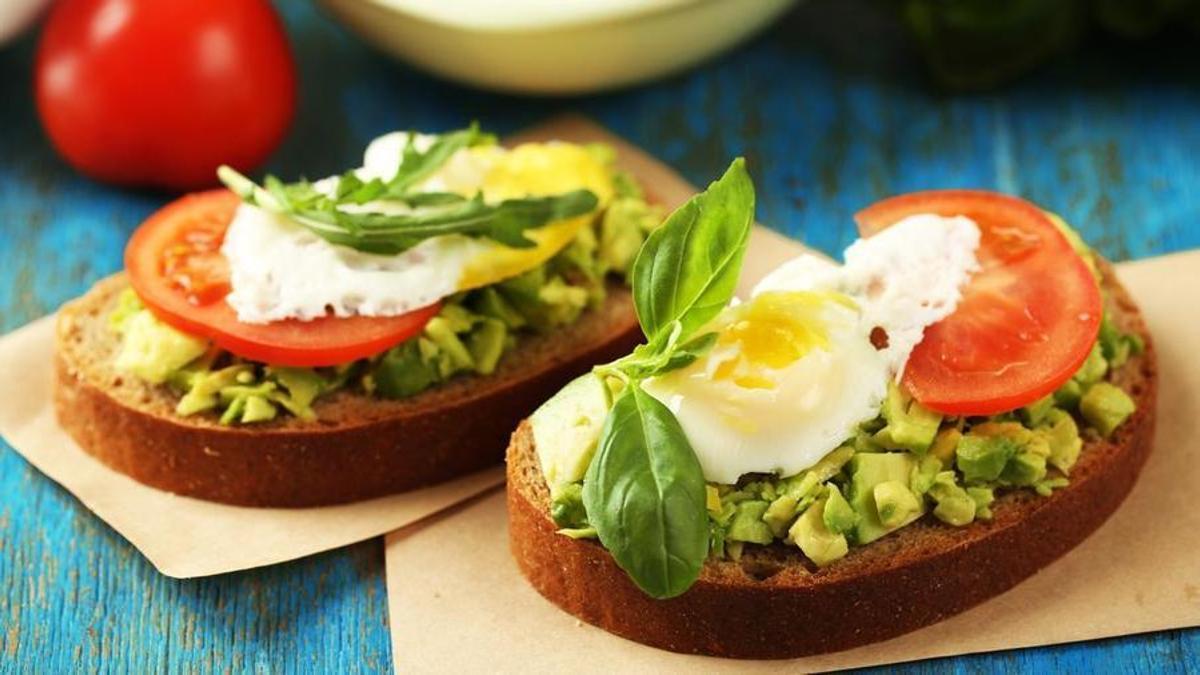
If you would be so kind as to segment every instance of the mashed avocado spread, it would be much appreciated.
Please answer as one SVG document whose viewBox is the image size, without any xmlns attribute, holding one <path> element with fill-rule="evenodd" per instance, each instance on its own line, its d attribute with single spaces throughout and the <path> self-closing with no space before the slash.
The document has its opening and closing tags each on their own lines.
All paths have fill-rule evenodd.
<svg viewBox="0 0 1200 675">
<path fill-rule="evenodd" d="M 627 275 L 646 235 L 662 221 L 660 209 L 647 203 L 638 184 L 626 174 L 614 170 L 615 198 L 564 248 L 545 263 L 518 276 L 447 298 L 440 313 L 425 326 L 423 333 L 375 357 L 328 368 L 286 368 L 246 361 L 160 322 L 143 305 L 131 289 L 123 292 L 109 318 L 109 325 L 122 339 L 114 367 L 152 384 L 170 386 L 180 397 L 175 411 L 180 415 L 215 414 L 223 424 L 264 422 L 286 413 L 302 419 L 315 419 L 312 403 L 323 395 L 349 387 L 367 394 L 391 399 L 410 397 L 461 374 L 492 374 L 503 355 L 514 347 L 523 335 L 547 332 L 576 321 L 583 312 L 604 302 L 608 275 Z M 611 166 L 613 152 L 605 146 L 588 146 Z"/>
<path fill-rule="evenodd" d="M 990 417 L 946 417 L 921 406 L 893 384 L 877 418 L 861 425 L 851 437 L 813 466 L 793 476 L 757 474 L 743 476 L 736 484 L 706 484 L 710 556 L 739 559 L 746 545 L 786 544 L 798 546 L 817 566 L 826 566 L 847 554 L 852 547 L 867 544 L 928 514 L 949 525 L 962 526 L 993 517 L 990 507 L 999 491 L 1028 488 L 1045 497 L 1069 483 L 1071 470 L 1080 456 L 1084 439 L 1110 436 L 1135 410 L 1134 400 L 1107 376 L 1145 348 L 1138 335 L 1123 333 L 1106 315 L 1093 349 L 1077 373 L 1059 390 L 1023 408 Z M 607 390 L 591 373 L 570 384 L 532 416 L 533 435 L 552 495 L 551 515 L 563 534 L 574 537 L 595 536 L 582 503 L 582 481 L 611 401 L 596 393 Z M 1055 218 L 1098 278 L 1092 252 L 1072 230 Z"/>
</svg>

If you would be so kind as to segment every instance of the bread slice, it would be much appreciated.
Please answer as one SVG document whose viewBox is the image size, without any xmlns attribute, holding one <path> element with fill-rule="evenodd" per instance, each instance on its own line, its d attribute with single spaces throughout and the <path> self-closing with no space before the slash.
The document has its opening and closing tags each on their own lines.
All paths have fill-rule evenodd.
<svg viewBox="0 0 1200 675">
<path fill-rule="evenodd" d="M 494 375 L 458 378 L 405 400 L 387 400 L 344 389 L 315 401 L 316 422 L 284 416 L 270 422 L 238 426 L 221 426 L 213 413 L 180 418 L 173 412 L 179 396 L 164 386 L 154 386 L 115 371 L 113 365 L 120 341 L 107 327 L 107 317 L 127 281 L 119 273 L 99 282 L 87 294 L 61 308 L 57 324 L 54 401 L 60 423 L 82 448 L 111 467 L 149 486 L 184 495 L 238 505 L 296 507 L 341 503 L 401 492 L 443 481 L 501 462 L 506 438 L 519 421 L 566 382 L 594 365 L 627 353 L 641 338 L 629 290 L 613 282 L 603 305 L 551 334 L 523 336 L 515 349 L 503 357 Z"/>
<path fill-rule="evenodd" d="M 1001 493 L 993 505 L 994 519 L 960 528 L 948 526 L 930 516 L 851 553 L 824 569 L 818 569 L 793 546 L 747 547 L 740 561 L 709 559 L 692 589 L 671 600 L 653 600 L 637 589 L 604 548 L 593 540 L 574 540 L 558 534 L 549 514 L 549 493 L 541 474 L 529 422 L 519 426 L 508 449 L 508 506 L 511 549 L 523 574 L 541 594 L 573 615 L 623 637 L 672 651 L 741 658 L 789 658 L 847 649 L 900 635 L 967 609 L 1010 588 L 1073 548 L 1104 522 L 1128 494 L 1149 453 L 1155 424 L 1156 366 L 1154 349 L 1138 310 L 1106 264 L 1102 265 L 1111 315 L 1122 329 L 1140 334 L 1148 348 L 1113 373 L 1112 380 L 1133 396 L 1138 410 L 1108 440 L 1085 436 L 1085 447 L 1070 476 L 1070 485 L 1044 498 L 1024 489 Z"/>
</svg>

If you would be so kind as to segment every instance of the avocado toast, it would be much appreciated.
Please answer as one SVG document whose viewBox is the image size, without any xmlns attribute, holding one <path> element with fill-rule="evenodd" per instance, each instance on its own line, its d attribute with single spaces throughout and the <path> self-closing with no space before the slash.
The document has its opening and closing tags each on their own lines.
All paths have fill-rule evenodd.
<svg viewBox="0 0 1200 675">
<path fill-rule="evenodd" d="M 737 434 L 759 439 L 770 424 L 746 414 L 751 408 L 700 407 L 710 419 L 734 409 L 744 414 L 729 419 L 737 433 L 710 444 L 721 431 L 716 425 L 700 434 L 687 406 L 727 371 L 699 349 L 677 358 L 673 388 L 663 387 L 672 367 L 645 376 L 652 347 L 640 347 L 642 371 L 631 376 L 631 356 L 598 370 L 600 387 L 575 381 L 518 428 L 508 450 L 510 542 L 520 570 L 539 592 L 568 612 L 619 635 L 672 651 L 741 658 L 785 658 L 841 650 L 897 636 L 964 610 L 1015 585 L 1085 539 L 1125 499 L 1149 453 L 1154 427 L 1156 372 L 1154 349 L 1136 306 L 1106 264 L 1057 219 L 1009 197 L 961 191 L 902 196 L 893 228 L 912 215 L 969 216 L 984 232 L 978 258 L 952 310 L 926 326 L 906 364 L 886 386 L 873 413 L 858 416 L 845 436 L 789 470 L 787 453 L 769 460 L 782 468 L 775 473 L 753 464 L 758 446 L 736 444 Z M 1082 351 L 1069 358 L 1066 376 L 1048 376 L 1050 357 L 1023 400 L 1010 396 L 1023 374 L 1010 368 L 954 401 L 920 374 L 920 344 L 952 327 L 964 308 L 978 312 L 980 279 L 991 280 L 1003 268 L 986 249 L 996 212 L 1041 235 L 1038 250 L 1012 257 L 1012 265 L 1030 264 L 1044 247 L 1059 261 L 1070 248 L 1078 279 L 1089 278 L 1096 294 L 1077 284 L 1080 297 L 1103 308 L 1101 313 L 1079 312 Z M 822 266 L 800 265 L 790 274 L 772 275 L 734 315 L 741 321 L 702 323 L 719 334 L 710 350 L 722 350 L 722 328 L 753 325 L 752 305 L 789 281 L 822 279 Z M 658 499 L 645 495 L 630 477 L 630 446 L 646 456 Z M 638 401 L 642 443 L 621 440 L 621 397 Z M 698 212 L 721 210 L 720 227 L 735 227 L 724 189 L 720 207 L 699 202 Z M 853 295 L 870 328 L 880 316 L 867 295 Z M 867 209 L 863 234 L 878 235 L 879 210 Z M 846 268 L 863 267 L 867 249 L 861 246 L 854 260 L 848 250 Z M 940 252 L 932 256 L 944 276 L 954 266 Z M 795 432 L 803 403 L 784 418 Z M 781 378 L 769 384 L 743 380 L 749 388 L 786 386 Z M 691 344 L 702 329 L 676 336 L 678 344 Z M 693 240 L 703 228 L 694 213 L 689 219 Z M 912 389 L 922 387 L 929 409 L 912 398 Z M 804 398 L 801 392 L 774 401 L 779 407 Z M 887 337 L 901 337 L 908 327 L 899 320 Z M 688 454 L 699 460 L 699 473 L 685 469 Z M 886 344 L 872 329 L 870 343 L 883 352 Z M 665 239 L 678 219 L 672 216 L 662 230 Z M 558 453 L 567 447 L 585 448 L 584 453 Z M 816 351 L 834 353 L 839 347 L 827 344 Z"/>
<path fill-rule="evenodd" d="M 230 170 L 221 173 L 231 189 L 185 196 L 150 217 L 129 240 L 125 272 L 104 280 L 60 312 L 57 330 L 55 399 L 60 422 L 87 452 L 143 483 L 180 494 L 240 505 L 299 507 L 353 501 L 422 487 L 482 468 L 501 459 L 503 435 L 557 387 L 595 362 L 627 351 L 637 339 L 636 320 L 624 275 L 645 235 L 661 220 L 631 178 L 615 169 L 610 148 L 550 142 L 504 149 L 474 127 L 441 135 L 389 134 L 370 144 L 362 167 L 321 181 L 286 184 L 269 176 L 262 188 Z"/>
</svg>

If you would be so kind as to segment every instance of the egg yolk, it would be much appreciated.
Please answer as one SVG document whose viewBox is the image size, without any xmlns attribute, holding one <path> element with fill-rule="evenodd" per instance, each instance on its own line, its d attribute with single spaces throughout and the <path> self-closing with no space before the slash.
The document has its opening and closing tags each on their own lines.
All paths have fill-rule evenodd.
<svg viewBox="0 0 1200 675">
<path fill-rule="evenodd" d="M 564 143 L 531 144 L 521 145 L 500 156 L 486 174 L 480 187 L 489 202 L 535 196 L 547 196 L 585 188 L 594 193 L 599 201 L 599 209 L 603 209 L 612 198 L 613 188 L 611 172 L 606 164 L 593 153 L 581 146 Z M 536 243 L 534 247 L 519 249 L 496 244 L 467 262 L 458 282 L 458 290 L 466 290 L 487 285 L 518 275 L 543 263 L 571 242 L 582 228 L 591 223 L 595 215 L 591 213 L 529 230 L 525 235 Z"/>
<path fill-rule="evenodd" d="M 713 373 L 713 379 L 727 381 L 745 389 L 770 389 L 776 387 L 770 371 L 780 370 L 801 359 L 815 349 L 829 350 L 828 326 L 823 315 L 831 302 L 855 310 L 856 304 L 845 295 L 829 292 L 795 291 L 773 291 L 758 295 L 749 302 L 732 309 L 726 323 L 720 330 L 714 352 L 728 353 L 727 357 L 720 361 Z"/>
</svg>

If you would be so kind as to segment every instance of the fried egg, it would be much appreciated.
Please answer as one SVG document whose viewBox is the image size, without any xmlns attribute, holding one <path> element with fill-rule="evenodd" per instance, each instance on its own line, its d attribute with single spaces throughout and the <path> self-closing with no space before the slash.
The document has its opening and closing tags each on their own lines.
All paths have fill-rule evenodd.
<svg viewBox="0 0 1200 675">
<path fill-rule="evenodd" d="M 846 250 L 842 266 L 808 254 L 781 266 L 758 285 L 747 302 L 731 305 L 702 330 L 717 333 L 716 346 L 689 366 L 646 381 L 643 388 L 674 412 L 698 457 L 707 480 L 730 485 L 750 472 L 791 476 L 811 466 L 852 436 L 857 426 L 878 416 L 890 380 L 899 378 L 910 354 L 928 326 L 951 314 L 961 297 L 960 289 L 978 265 L 979 228 L 967 218 L 917 214 L 870 238 L 858 241 Z"/>
<path fill-rule="evenodd" d="M 227 231 L 222 250 L 230 265 L 232 290 L 226 298 L 243 323 L 264 323 L 292 318 L 306 320 L 328 315 L 394 316 L 418 309 L 456 293 L 496 283 L 537 267 L 566 246 L 595 217 L 593 213 L 547 224 L 525 233 L 537 245 L 529 248 L 512 248 L 487 239 L 453 235 L 429 239 L 397 255 L 372 254 L 328 242 L 287 217 L 247 204 L 240 205 Z M 602 209 L 613 196 L 612 174 L 604 162 L 580 145 L 553 142 L 521 145 L 509 150 L 495 145 L 461 149 L 415 189 L 422 192 L 453 192 L 469 197 L 481 192 L 485 201 L 559 194 L 583 188 L 594 192 Z M 409 135 L 392 132 L 373 141 L 364 152 L 364 166 L 354 171 L 360 179 L 389 179 L 396 171 Z M 374 202 L 354 208 L 400 214 L 410 208 L 397 202 Z M 417 150 L 428 149 L 435 137 L 418 135 L 412 142 Z M 337 176 L 313 184 L 319 190 L 336 190 Z"/>
</svg>

